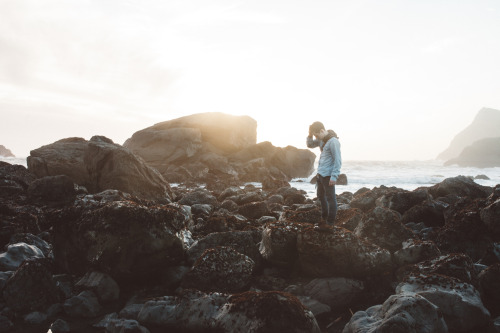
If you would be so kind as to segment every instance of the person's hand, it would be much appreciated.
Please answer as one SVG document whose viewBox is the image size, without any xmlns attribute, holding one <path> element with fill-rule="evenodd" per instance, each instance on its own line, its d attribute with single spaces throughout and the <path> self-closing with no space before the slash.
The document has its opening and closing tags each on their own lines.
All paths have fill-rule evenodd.
<svg viewBox="0 0 500 333">
<path fill-rule="evenodd" d="M 334 180 L 330 180 L 329 182 L 329 186 L 334 186 L 336 183 L 336 181 Z"/>
</svg>

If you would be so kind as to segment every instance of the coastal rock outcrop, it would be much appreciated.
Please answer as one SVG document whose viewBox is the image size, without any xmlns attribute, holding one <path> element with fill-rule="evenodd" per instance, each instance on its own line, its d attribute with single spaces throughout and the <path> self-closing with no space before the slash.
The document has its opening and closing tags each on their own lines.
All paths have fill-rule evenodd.
<svg viewBox="0 0 500 333">
<path fill-rule="evenodd" d="M 328 232 L 318 232 L 311 228 L 305 230 L 297 235 L 298 264 L 302 273 L 307 276 L 320 277 L 325 277 L 338 276 L 359 278 L 374 275 L 382 275 L 392 270 L 391 256 L 389 251 L 369 242 L 365 241 L 346 229 L 338 227 L 334 227 Z"/>
<path fill-rule="evenodd" d="M 427 275 L 419 275 L 410 277 L 396 288 L 396 294 L 403 294 L 418 295 L 425 298 L 430 302 L 439 307 L 449 330 L 456 332 L 468 332 L 472 330 L 479 330 L 483 329 L 487 326 L 490 319 L 490 314 L 483 304 L 479 292 L 471 285 L 450 277 L 442 275 L 429 274 Z"/>
<path fill-rule="evenodd" d="M 273 146 L 270 142 L 256 143 L 257 125 L 255 120 L 247 116 L 236 116 L 220 113 L 202 113 L 163 122 L 134 133 L 123 145 L 128 148 L 134 153 L 141 157 L 151 166 L 157 169 L 168 181 L 177 182 L 191 180 L 205 182 L 212 179 L 219 179 L 227 182 L 242 181 L 256 181 L 265 183 L 267 187 L 273 188 L 295 177 L 307 177 L 313 172 L 315 155 L 307 149 L 299 149 L 292 147 L 281 148 Z"/>
<path fill-rule="evenodd" d="M 255 265 L 254 261 L 230 247 L 221 246 L 219 247 L 208 249 L 197 259 L 192 268 L 184 277 L 182 285 L 186 288 L 196 288 L 199 290 L 207 292 L 239 292 L 249 285 L 250 281 Z"/>
<path fill-rule="evenodd" d="M 426 333 L 448 333 L 448 328 L 438 307 L 419 295 L 392 295 L 381 305 L 373 306 L 364 311 L 359 311 L 354 314 L 344 329 L 342 333 L 366 333 L 370 332 L 389 333 L 397 332 Z"/>
<path fill-rule="evenodd" d="M 469 146 L 465 147 L 461 153 L 455 158 L 448 160 L 443 164 L 446 166 L 455 164 L 464 167 L 476 167 L 483 168 L 500 167 L 500 135 L 499 137 L 489 138 L 485 138 L 474 142 Z"/>
<path fill-rule="evenodd" d="M 15 155 L 8 149 L 6 147 L 2 145 L 0 145 L 0 156 L 5 157 L 15 157 Z"/>
<path fill-rule="evenodd" d="M 185 227 L 186 219 L 182 208 L 172 204 L 168 205 L 154 205 L 131 200 L 125 201 L 96 201 L 96 196 L 85 196 L 77 201 L 75 206 L 65 209 L 54 226 L 54 252 L 56 263 L 67 271 L 79 274 L 85 273 L 89 269 L 99 269 L 110 274 L 116 280 L 133 280 L 151 277 L 163 267 L 178 263 L 183 259 L 183 246 L 181 240 L 176 233 Z"/>
<path fill-rule="evenodd" d="M 464 149 L 469 146 L 474 142 L 481 139 L 495 137 L 500 137 L 500 111 L 489 108 L 482 108 L 478 113 L 471 124 L 466 128 L 455 136 L 446 150 L 439 154 L 437 158 L 441 160 L 449 160 L 458 157 Z"/>
<path fill-rule="evenodd" d="M 136 156 L 127 149 L 102 136 L 94 136 L 88 141 L 81 138 L 73 138 L 63 139 L 51 144 L 32 151 L 27 159 L 28 170 L 38 177 L 66 175 L 75 183 L 84 187 L 91 193 L 97 193 L 107 189 L 114 189 L 123 191 L 142 198 L 170 200 L 171 194 L 170 186 L 156 170 L 150 167 L 141 159 Z"/>
</svg>

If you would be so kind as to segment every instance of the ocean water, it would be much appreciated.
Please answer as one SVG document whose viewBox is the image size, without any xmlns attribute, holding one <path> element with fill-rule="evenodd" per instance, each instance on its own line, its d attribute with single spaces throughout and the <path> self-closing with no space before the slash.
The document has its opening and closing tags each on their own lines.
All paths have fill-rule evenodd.
<svg viewBox="0 0 500 333">
<path fill-rule="evenodd" d="M 479 175 L 484 175 L 491 179 L 487 180 L 474 179 L 476 183 L 487 186 L 494 186 L 500 183 L 500 167 L 492 168 L 480 168 L 449 166 L 444 166 L 442 161 L 430 160 L 432 161 L 343 161 L 341 172 L 347 174 L 348 184 L 344 186 L 340 185 L 336 185 L 336 193 L 340 194 L 347 191 L 353 193 L 361 188 L 365 187 L 370 189 L 384 185 L 389 187 L 393 186 L 407 190 L 413 190 L 419 187 L 426 186 L 432 186 L 442 181 L 446 178 L 462 175 L 475 177 Z M 294 187 L 307 191 L 308 197 L 312 198 L 316 196 L 316 190 L 315 185 L 309 183 L 312 176 L 308 178 L 293 179 L 290 184 Z"/>
<path fill-rule="evenodd" d="M 494 186 L 500 183 L 500 167 L 492 168 L 480 168 L 449 166 L 444 166 L 441 161 L 432 160 L 430 161 L 344 161 L 341 171 L 347 175 L 348 185 L 337 185 L 336 188 L 337 195 L 347 191 L 353 193 L 361 188 L 365 187 L 370 189 L 384 185 L 389 187 L 392 186 L 408 190 L 413 190 L 419 187 L 426 186 L 431 186 L 440 182 L 446 178 L 453 177 L 460 175 L 475 177 L 479 175 L 486 175 L 490 180 L 475 179 L 476 183 L 487 186 Z M 293 187 L 306 191 L 308 197 L 312 198 L 316 196 L 316 190 L 315 185 L 309 183 L 314 174 L 309 177 L 293 179 L 290 183 Z M 10 158 L 0 157 L 0 161 L 27 166 L 26 158 Z M 260 187 L 260 183 L 253 184 Z"/>
</svg>

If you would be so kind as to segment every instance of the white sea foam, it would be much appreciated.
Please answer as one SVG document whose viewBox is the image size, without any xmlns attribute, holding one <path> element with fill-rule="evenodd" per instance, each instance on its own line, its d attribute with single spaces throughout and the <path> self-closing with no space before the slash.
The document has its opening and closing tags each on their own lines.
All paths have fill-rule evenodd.
<svg viewBox="0 0 500 333">
<path fill-rule="evenodd" d="M 2 161 L 6 162 L 10 164 L 16 164 L 21 165 L 25 167 L 27 167 L 27 162 L 26 157 L 8 157 L 0 156 L 0 161 Z"/>
<path fill-rule="evenodd" d="M 348 185 L 344 186 L 339 185 L 335 187 L 338 194 L 348 191 L 353 193 L 361 188 L 365 187 L 370 189 L 384 185 L 389 187 L 392 186 L 408 190 L 413 190 L 419 187 L 426 186 L 432 186 L 442 181 L 446 178 L 453 177 L 461 175 L 475 177 L 479 175 L 485 175 L 491 179 L 487 180 L 474 179 L 476 183 L 487 186 L 494 186 L 500 183 L 500 167 L 492 168 L 481 168 L 450 166 L 443 166 L 441 161 L 344 161 L 341 172 L 346 174 L 348 179 Z M 305 190 L 309 197 L 314 197 L 316 193 L 315 185 L 310 184 L 311 177 L 292 180 L 291 185 L 296 188 Z"/>
</svg>

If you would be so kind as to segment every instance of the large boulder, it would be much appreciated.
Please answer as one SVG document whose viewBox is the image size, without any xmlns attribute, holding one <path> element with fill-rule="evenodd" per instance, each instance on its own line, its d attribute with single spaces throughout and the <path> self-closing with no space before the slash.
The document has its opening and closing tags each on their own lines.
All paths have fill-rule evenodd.
<svg viewBox="0 0 500 333">
<path fill-rule="evenodd" d="M 377 207 L 363 218 L 354 231 L 357 236 L 362 237 L 375 244 L 392 252 L 396 251 L 402 248 L 403 242 L 414 237 L 413 232 L 401 223 L 401 215 L 397 212 L 390 209 L 379 207 Z"/>
<path fill-rule="evenodd" d="M 310 310 L 306 309 L 296 297 L 290 294 L 276 291 L 258 292 L 251 291 L 230 296 L 227 303 L 223 305 L 217 318 L 217 322 L 216 327 L 222 330 L 222 332 L 272 332 L 309 333 L 317 333 L 321 332 L 316 320 Z"/>
<path fill-rule="evenodd" d="M 29 185 L 37 178 L 23 166 L 19 165 L 13 165 L 6 162 L 0 161 L 0 197 L 11 197 L 16 194 L 21 194 L 28 189 Z"/>
<path fill-rule="evenodd" d="M 67 175 L 60 175 L 56 176 L 48 176 L 37 179 L 31 183 L 28 189 L 28 195 L 32 200 L 39 201 L 46 203 L 72 203 L 76 196 L 76 190 L 73 182 Z"/>
<path fill-rule="evenodd" d="M 469 255 L 473 261 L 477 261 L 485 257 L 488 253 L 493 244 L 491 236 L 492 234 L 485 225 L 481 219 L 480 212 L 484 205 L 483 200 L 472 200 L 468 198 L 463 198 L 447 209 L 444 214 L 445 220 L 445 225 L 430 236 L 443 253 L 447 253 L 460 252 Z"/>
<path fill-rule="evenodd" d="M 7 281 L 2 291 L 5 302 L 12 310 L 22 313 L 26 313 L 37 310 L 45 310 L 51 305 L 59 301 L 59 295 L 58 290 L 52 276 L 52 265 L 48 258 L 37 258 L 36 259 L 26 260 Z"/>
<path fill-rule="evenodd" d="M 142 307 L 136 318 L 143 325 L 161 328 L 167 331 L 188 331 L 197 332 L 208 331 L 212 329 L 221 308 L 227 301 L 229 295 L 218 293 L 211 293 L 207 294 L 197 291 L 187 290 L 179 296 L 166 296 L 147 301 Z"/>
<path fill-rule="evenodd" d="M 307 223 L 297 223 L 285 221 L 277 221 L 275 222 L 268 222 L 264 227 L 262 234 L 262 240 L 260 246 L 260 253 L 264 259 L 274 265 L 282 267 L 291 267 L 296 261 L 298 257 L 297 244 L 297 235 L 304 230 L 311 227 L 311 225 Z"/>
<path fill-rule="evenodd" d="M 228 153 L 237 151 L 252 145 L 256 143 L 257 130 L 257 122 L 249 116 L 237 116 L 216 112 L 206 112 L 187 116 L 159 123 L 155 125 L 135 133 L 132 137 L 125 142 L 123 146 L 130 147 L 132 150 L 144 154 L 138 151 L 142 149 L 146 155 L 148 149 L 157 152 L 156 157 L 160 158 L 165 155 L 160 153 L 162 144 L 165 152 L 169 150 L 165 146 L 179 144 L 181 147 L 187 143 L 182 140 L 178 140 L 174 136 L 173 140 L 166 140 L 168 131 L 174 129 L 181 130 L 176 133 L 182 133 L 182 129 L 191 129 L 193 134 L 200 137 L 201 141 L 209 143 L 219 150 Z"/>
<path fill-rule="evenodd" d="M 329 306 L 333 309 L 344 309 L 351 306 L 361 299 L 364 293 L 365 289 L 364 283 L 362 281 L 340 277 L 336 277 L 332 278 L 324 278 L 314 279 L 304 286 L 305 295 L 317 300 Z"/>
<path fill-rule="evenodd" d="M 471 285 L 454 278 L 438 274 L 420 275 L 411 276 L 397 286 L 395 293 L 409 295 L 418 295 L 423 297 L 432 303 L 439 307 L 444 316 L 448 329 L 454 332 L 469 332 L 474 330 L 479 331 L 486 328 L 489 323 L 490 318 L 490 314 L 483 304 L 479 292 Z"/>
<path fill-rule="evenodd" d="M 405 191 L 403 190 L 389 193 L 379 198 L 376 203 L 378 207 L 379 206 L 391 209 L 403 214 L 409 209 L 416 205 L 421 203 L 429 197 L 426 191 L 421 189 L 418 189 L 414 191 Z"/>
<path fill-rule="evenodd" d="M 491 265 L 491 266 L 481 272 L 478 276 L 479 283 L 481 287 L 484 300 L 487 307 L 493 312 L 493 311 L 498 314 L 500 311 L 500 264 Z"/>
<path fill-rule="evenodd" d="M 6 252 L 0 254 L 0 271 L 15 271 L 26 259 L 35 258 L 43 258 L 44 256 L 43 252 L 35 246 L 26 244 L 21 242 L 22 243 L 17 243 L 8 245 Z"/>
<path fill-rule="evenodd" d="M 169 165 L 185 161 L 189 158 L 193 157 L 202 147 L 202 141 L 200 129 L 195 128 L 165 128 L 161 123 L 134 133 L 132 137 L 125 141 L 124 146 L 129 149 L 137 155 L 142 157 L 148 164 L 154 167 L 162 173 L 166 172 Z"/>
<path fill-rule="evenodd" d="M 468 197 L 473 199 L 480 198 L 485 198 L 489 196 L 493 191 L 492 187 L 483 186 L 476 183 L 470 178 L 463 176 L 456 176 L 458 177 L 447 178 L 440 183 L 433 186 L 428 189 L 429 193 L 435 198 L 444 197 L 451 194 L 463 197 Z"/>
<path fill-rule="evenodd" d="M 155 272 L 167 266 L 179 263 L 183 258 L 183 245 L 181 239 L 175 234 L 185 227 L 187 217 L 182 207 L 173 204 L 159 205 L 137 202 L 132 200 L 104 201 L 96 201 L 97 195 L 90 195 L 77 200 L 75 206 L 65 210 L 55 223 L 54 230 L 54 253 L 56 262 L 62 267 L 75 274 L 82 274 L 91 269 L 96 269 L 108 272 L 115 280 L 153 277 Z"/>
<path fill-rule="evenodd" d="M 486 207 L 480 210 L 480 215 L 481 219 L 491 233 L 492 233 L 496 236 L 500 236 L 500 198 L 494 202 Z"/>
<path fill-rule="evenodd" d="M 311 228 L 305 230 L 297 234 L 297 244 L 299 267 L 304 275 L 319 277 L 330 277 L 335 276 L 364 278 L 367 276 L 386 274 L 391 271 L 392 266 L 390 252 L 375 245 L 361 239 L 351 232 L 346 229 L 338 227 L 334 227 L 327 232 L 319 232 Z"/>
<path fill-rule="evenodd" d="M 241 291 L 250 284 L 250 280 L 256 263 L 248 257 L 238 252 L 231 247 L 226 247 L 222 246 L 220 247 L 212 248 L 205 251 L 194 264 L 192 268 L 184 277 L 182 284 L 184 288 L 193 288 L 207 292 L 213 291 L 224 292 L 236 292 Z"/>
<path fill-rule="evenodd" d="M 230 232 L 222 232 L 212 233 L 194 242 L 188 250 L 187 253 L 187 259 L 190 264 L 194 263 L 207 249 L 214 248 L 218 246 L 228 246 L 245 255 L 252 259 L 255 263 L 257 268 L 261 265 L 262 259 L 258 246 L 254 240 L 253 231 L 234 231 Z"/>
<path fill-rule="evenodd" d="M 456 253 L 439 256 L 430 260 L 426 260 L 412 266 L 408 266 L 398 272 L 401 280 L 406 273 L 406 276 L 413 274 L 438 274 L 455 278 L 463 282 L 475 285 L 477 285 L 477 275 L 474 268 L 474 264 L 470 258 L 466 255 L 461 253 Z"/>
<path fill-rule="evenodd" d="M 140 158 L 135 155 L 129 150 L 112 142 L 111 140 L 101 136 L 94 136 L 88 141 L 81 138 L 73 138 L 63 139 L 32 151 L 27 159 L 28 169 L 38 177 L 66 175 L 75 183 L 84 187 L 91 193 L 97 193 L 107 189 L 114 189 L 123 191 L 142 198 L 168 200 L 171 195 L 171 190 L 169 185 L 163 178 L 158 171 L 150 167 Z"/>
<path fill-rule="evenodd" d="M 230 160 L 243 164 L 259 159 L 263 159 L 263 167 L 270 168 L 274 167 L 283 172 L 288 178 L 307 177 L 314 171 L 314 166 L 315 154 L 307 149 L 300 149 L 290 146 L 283 148 L 273 146 L 270 142 L 261 142 L 231 155 Z"/>
<path fill-rule="evenodd" d="M 394 253 L 393 258 L 394 263 L 399 266 L 418 263 L 419 262 L 433 258 L 440 255 L 440 251 L 433 241 L 422 241 L 414 239 L 411 239 L 404 242 L 402 248 Z"/>
<path fill-rule="evenodd" d="M 403 332 L 408 333 L 448 333 L 448 328 L 438 307 L 419 295 L 392 295 L 381 305 L 372 306 L 365 311 L 357 311 L 351 318 L 348 324 L 344 328 L 343 333 L 368 333 L 372 332 L 385 333 Z"/>
</svg>

